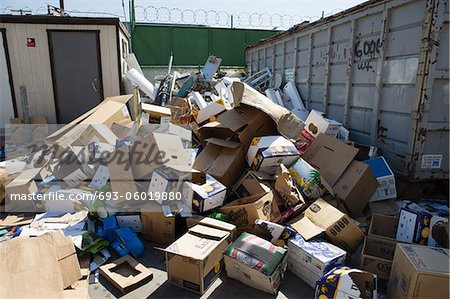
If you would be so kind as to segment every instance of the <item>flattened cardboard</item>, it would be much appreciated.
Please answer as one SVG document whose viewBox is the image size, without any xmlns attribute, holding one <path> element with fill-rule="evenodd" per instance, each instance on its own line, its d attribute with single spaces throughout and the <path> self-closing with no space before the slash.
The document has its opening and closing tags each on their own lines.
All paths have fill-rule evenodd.
<svg viewBox="0 0 450 299">
<path fill-rule="evenodd" d="M 449 249 L 435 248 L 420 245 L 404 244 L 398 243 L 396 249 L 387 290 L 387 298 L 449 298 L 449 293 Z"/>
<path fill-rule="evenodd" d="M 0 291 L 0 298 L 48 298 L 61 296 L 63 289 L 78 281 L 81 277 L 80 268 L 73 244 L 70 237 L 65 237 L 61 232 L 51 232 L 32 238 L 15 238 L 6 242 L 0 243 L 0 252 L 1 256 L 7 257 L 0 260 L 0 276 L 4 284 Z M 10 261 L 21 261 L 12 263 Z"/>
<path fill-rule="evenodd" d="M 170 108 L 150 104 L 146 103 L 142 103 L 141 106 L 143 111 L 149 114 L 150 118 L 160 120 L 162 116 L 163 117 L 170 117 L 172 116 Z"/>
<path fill-rule="evenodd" d="M 378 182 L 367 164 L 354 160 L 350 164 L 336 183 L 333 188 L 337 196 L 343 203 L 347 211 L 348 211 L 352 214 L 361 213 L 378 187 Z"/>
<path fill-rule="evenodd" d="M 201 225 L 197 225 L 189 229 L 189 231 L 176 241 L 166 248 L 166 269 L 168 277 L 168 282 L 199 294 L 203 294 L 219 275 L 223 267 L 223 252 L 229 244 L 229 232 L 216 229 Z"/>
<path fill-rule="evenodd" d="M 363 241 L 364 235 L 355 223 L 345 214 L 341 212 L 322 199 L 318 199 L 308 207 L 303 214 L 291 221 L 291 225 L 296 231 L 300 233 L 305 240 L 309 240 L 314 237 L 324 232 L 328 238 L 336 245 L 350 252 L 350 253 L 354 252 Z"/>
<path fill-rule="evenodd" d="M 126 293 L 144 284 L 153 278 L 153 272 L 147 268 L 128 255 L 126 255 L 108 264 L 101 266 L 99 270 L 100 274 L 106 278 L 106 279 L 123 293 Z M 133 276 L 133 272 L 136 273 Z"/>
</svg>

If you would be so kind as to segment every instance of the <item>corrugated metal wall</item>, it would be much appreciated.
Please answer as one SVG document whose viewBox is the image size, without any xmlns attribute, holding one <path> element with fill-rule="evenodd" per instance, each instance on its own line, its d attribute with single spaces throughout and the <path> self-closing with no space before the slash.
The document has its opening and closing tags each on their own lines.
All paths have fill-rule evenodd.
<svg viewBox="0 0 450 299">
<path fill-rule="evenodd" d="M 449 80 L 448 1 L 436 0 L 401 0 L 381 1 L 365 4 L 351 11 L 308 25 L 301 29 L 249 48 L 246 54 L 247 71 L 253 73 L 267 66 L 277 73 L 294 72 L 296 83 L 308 108 L 326 112 L 328 116 L 341 122 L 351 130 L 351 137 L 354 141 L 379 146 L 395 171 L 415 179 L 448 178 L 449 172 L 449 123 Z M 441 155 L 442 160 L 438 168 L 421 164 L 428 155 Z M 425 80 L 425 93 L 421 94 L 421 81 Z M 425 78 L 418 76 L 423 65 L 427 66 L 423 73 Z"/>
<path fill-rule="evenodd" d="M 142 66 L 156 66 L 167 65 L 169 60 L 170 54 L 173 53 L 174 59 L 174 65 L 192 66 L 203 65 L 210 54 L 215 55 L 222 58 L 222 65 L 227 66 L 245 66 L 245 47 L 262 39 L 276 34 L 279 31 L 263 30 L 239 29 L 215 28 L 196 26 L 177 26 L 137 24 L 132 35 L 133 52 L 134 52 Z"/>
</svg>

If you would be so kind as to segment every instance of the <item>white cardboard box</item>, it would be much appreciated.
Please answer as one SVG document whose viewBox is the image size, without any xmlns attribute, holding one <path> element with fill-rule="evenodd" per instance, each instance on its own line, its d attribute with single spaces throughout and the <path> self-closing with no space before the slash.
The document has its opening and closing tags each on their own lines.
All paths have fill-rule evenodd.
<svg viewBox="0 0 450 299">
<path fill-rule="evenodd" d="M 317 137 L 321 133 L 334 137 L 336 137 L 339 132 L 339 128 L 343 125 L 336 121 L 328 119 L 323 116 L 321 112 L 315 110 L 311 110 L 305 122 L 305 126 L 301 134 L 306 138 L 311 141 Z"/>
<path fill-rule="evenodd" d="M 315 287 L 316 281 L 333 268 L 344 264 L 347 252 L 331 244 L 320 239 L 315 240 L 305 241 L 298 233 L 296 237 L 288 240 L 288 248 L 289 252 L 288 261 L 288 268 L 295 274 L 313 288 Z"/>
<path fill-rule="evenodd" d="M 296 161 L 299 155 L 298 151 L 292 142 L 281 136 L 265 136 L 263 137 L 254 137 L 248 150 L 246 158 L 249 166 L 254 170 L 259 170 L 271 174 L 275 174 L 276 170 L 281 163 L 289 166 Z"/>
<path fill-rule="evenodd" d="M 379 201 L 398 197 L 397 196 L 395 178 L 394 174 L 384 158 L 385 157 L 380 156 L 363 162 L 369 165 L 373 173 L 379 182 L 379 186 L 373 195 L 370 199 L 369 202 Z"/>
</svg>

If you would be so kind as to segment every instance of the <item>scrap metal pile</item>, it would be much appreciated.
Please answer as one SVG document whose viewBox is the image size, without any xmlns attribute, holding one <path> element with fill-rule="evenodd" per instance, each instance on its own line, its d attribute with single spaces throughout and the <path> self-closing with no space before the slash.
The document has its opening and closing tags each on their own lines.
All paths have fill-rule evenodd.
<svg viewBox="0 0 450 299">
<path fill-rule="evenodd" d="M 276 294 L 288 269 L 315 290 L 315 298 L 333 297 L 376 298 L 379 291 L 393 297 L 415 297 L 420 284 L 420 296 L 448 297 L 448 207 L 434 202 L 399 202 L 399 213 L 393 210 L 391 215 L 372 214 L 369 202 L 397 199 L 394 174 L 385 160 L 373 146 L 354 143 L 343 125 L 314 110 L 307 111 L 293 81 L 284 84 L 267 70 L 246 78 L 219 72 L 221 58 L 209 57 L 202 72 L 183 75 L 172 71 L 155 85 L 147 80 L 131 57 L 128 61 L 132 67 L 126 75 L 135 87 L 135 94 L 111 97 L 62 128 L 53 128 L 43 125 L 12 125 L 3 166 L 2 185 L 6 185 L 5 208 L 8 214 L 0 223 L 1 233 L 0 256 L 13 256 L 12 260 L 3 257 L 0 262 L 0 276 L 5 285 L 0 290 L 0 297 L 45 297 L 54 295 L 88 297 L 87 286 L 102 275 L 124 294 L 152 279 L 152 271 L 137 261 L 145 251 L 149 241 L 166 246 L 166 269 L 169 283 L 203 295 L 224 269 L 228 277 L 267 293 Z M 114 269 L 125 264 L 139 275 L 120 276 Z M 265 88 L 276 80 L 275 88 Z M 23 272 L 31 279 L 23 280 Z"/>
</svg>

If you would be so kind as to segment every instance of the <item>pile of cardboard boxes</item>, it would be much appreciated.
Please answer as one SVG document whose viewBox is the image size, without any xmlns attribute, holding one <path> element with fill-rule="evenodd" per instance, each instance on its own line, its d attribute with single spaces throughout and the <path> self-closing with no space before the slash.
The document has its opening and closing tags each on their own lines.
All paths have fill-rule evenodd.
<svg viewBox="0 0 450 299">
<path fill-rule="evenodd" d="M 448 216 L 441 206 L 408 204 L 396 215 L 371 214 L 369 202 L 397 198 L 394 174 L 382 156 L 377 156 L 375 148 L 353 143 L 343 125 L 312 109 L 304 120 L 237 78 L 213 79 L 221 60 L 209 59 L 203 72 L 185 75 L 173 74 L 155 87 L 134 69 L 129 75 L 141 89 L 142 99 L 136 86 L 135 94 L 111 97 L 65 126 L 47 133 L 38 149 L 3 162 L 7 173 L 5 207 L 10 216 L 0 221 L 2 236 L 0 250 L 2 257 L 13 254 L 12 259 L 0 259 L 0 274 L 7 282 L 0 292 L 4 296 L 47 296 L 69 292 L 86 292 L 89 276 L 101 275 L 124 294 L 153 279 L 152 271 L 138 261 L 150 241 L 164 247 L 168 283 L 203 295 L 224 269 L 228 277 L 261 291 L 276 295 L 287 269 L 314 289 L 316 298 L 329 297 L 376 298 L 379 291 L 395 297 L 448 297 Z M 29 280 L 25 284 L 16 282 L 26 272 L 43 281 Z M 31 196 L 31 200 L 14 200 L 16 195 Z M 20 216 L 17 212 L 32 212 L 32 217 Z M 30 139 L 15 141 L 11 143 L 27 144 Z M 364 219 L 370 219 L 368 230 L 363 224 Z M 67 200 L 50 200 L 53 195 Z"/>
</svg>

